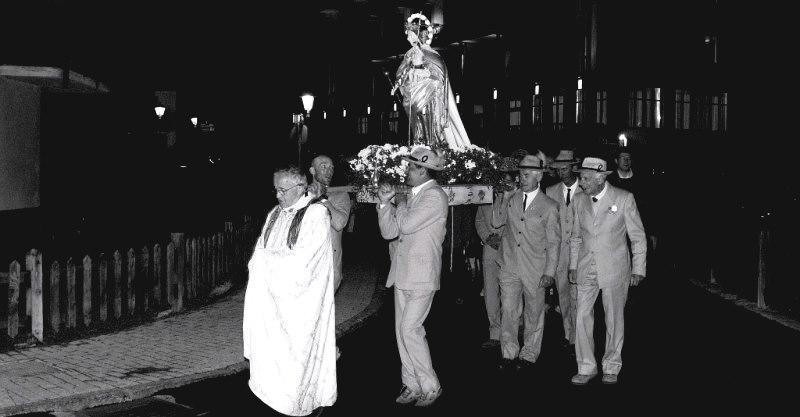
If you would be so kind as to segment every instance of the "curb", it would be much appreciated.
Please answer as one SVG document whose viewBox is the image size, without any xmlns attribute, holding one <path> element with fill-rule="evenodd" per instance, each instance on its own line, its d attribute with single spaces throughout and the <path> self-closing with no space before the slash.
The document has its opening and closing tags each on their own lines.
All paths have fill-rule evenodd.
<svg viewBox="0 0 800 417">
<path fill-rule="evenodd" d="M 706 291 L 732 303 L 749 311 L 757 314 L 767 319 L 778 323 L 796 331 L 800 331 L 800 322 L 770 308 L 761 308 L 754 302 L 742 298 L 734 294 L 725 292 L 718 286 L 698 281 L 694 279 L 688 280 L 694 285 Z"/>
<path fill-rule="evenodd" d="M 116 388 L 66 396 L 55 399 L 49 399 L 0 409 L 0 417 L 37 412 L 61 412 L 78 411 L 83 409 L 141 399 L 152 395 L 163 390 L 172 389 L 209 379 L 233 375 L 249 369 L 248 361 L 242 361 L 218 369 L 151 382 L 123 388 Z M 369 305 L 358 314 L 336 326 L 336 338 L 347 335 L 360 328 L 381 308 L 386 288 L 376 281 L 372 297 Z M 237 291 L 232 291 L 214 301 L 217 302 Z"/>
</svg>

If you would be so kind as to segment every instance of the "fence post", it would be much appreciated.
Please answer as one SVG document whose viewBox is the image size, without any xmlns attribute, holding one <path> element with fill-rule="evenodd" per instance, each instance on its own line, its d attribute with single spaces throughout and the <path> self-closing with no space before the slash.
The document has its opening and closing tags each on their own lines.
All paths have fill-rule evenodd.
<svg viewBox="0 0 800 417">
<path fill-rule="evenodd" d="M 114 279 L 115 287 L 113 309 L 114 307 L 114 315 L 115 319 L 119 319 L 121 315 L 122 309 L 121 286 L 122 288 L 122 258 L 121 254 L 119 250 L 115 250 L 113 255 L 114 261 Z"/>
<path fill-rule="evenodd" d="M 197 238 L 192 238 L 190 241 L 190 251 L 191 277 L 195 294 L 193 295 L 197 296 L 197 294 L 202 294 L 204 290 L 200 284 L 198 277 L 198 267 L 199 269 L 198 261 L 197 242 Z"/>
<path fill-rule="evenodd" d="M 108 297 L 107 293 L 108 285 L 108 266 L 107 259 L 104 253 L 100 253 L 100 257 L 97 282 L 98 286 L 99 312 L 99 320 L 104 323 L 107 319 L 108 313 Z"/>
<path fill-rule="evenodd" d="M 203 286 L 207 295 L 210 290 L 209 282 L 207 279 L 206 256 L 206 252 L 207 248 L 205 236 L 198 239 L 199 248 L 198 251 L 198 263 L 199 271 L 198 275 L 200 280 L 203 284 Z"/>
<path fill-rule="evenodd" d="M 174 311 L 174 301 L 175 270 L 175 252 L 174 248 L 175 246 L 173 242 L 169 242 L 166 249 L 166 280 L 165 284 L 166 288 L 166 300 Z"/>
<path fill-rule="evenodd" d="M 217 257 L 218 243 L 216 233 L 210 237 L 211 246 L 210 261 L 210 266 L 212 282 L 212 287 L 214 287 L 218 284 L 219 280 L 217 273 Z"/>
<path fill-rule="evenodd" d="M 762 227 L 760 228 L 758 246 L 759 250 L 758 261 L 757 295 L 757 308 L 766 308 L 766 304 L 764 294 L 767 272 L 766 257 L 767 245 L 769 237 L 769 233 L 766 227 L 762 223 Z"/>
<path fill-rule="evenodd" d="M 50 273 L 50 323 L 54 335 L 60 331 L 60 286 L 60 265 L 58 261 L 55 261 L 51 264 Z"/>
<path fill-rule="evenodd" d="M 153 301 L 160 310 L 162 304 L 161 285 L 163 278 L 162 251 L 160 244 L 156 243 L 153 250 L 153 289 L 152 287 L 153 294 Z"/>
<path fill-rule="evenodd" d="M 231 273 L 231 258 L 230 247 L 232 227 L 232 222 L 225 222 L 224 231 L 225 229 L 224 240 L 223 238 L 224 273 L 230 277 Z"/>
<path fill-rule="evenodd" d="M 141 269 L 142 273 L 140 277 L 141 285 L 137 286 L 142 289 L 142 298 L 140 301 L 143 313 L 149 311 L 149 306 L 152 289 L 152 270 L 150 262 L 149 248 L 145 245 L 141 250 Z"/>
<path fill-rule="evenodd" d="M 192 239 L 186 239 L 183 252 L 184 256 L 185 275 L 186 285 L 185 291 L 186 295 L 186 300 L 193 300 L 195 297 L 195 284 L 193 280 L 193 273 L 191 261 L 191 243 Z"/>
<path fill-rule="evenodd" d="M 129 248 L 127 255 L 128 262 L 127 265 L 127 286 L 126 284 L 127 292 L 127 308 L 129 316 L 135 314 L 135 306 L 136 296 L 135 292 L 136 270 L 136 256 L 133 249 Z"/>
<path fill-rule="evenodd" d="M 76 268 L 72 258 L 70 257 L 67 262 L 67 328 L 76 328 Z"/>
<path fill-rule="evenodd" d="M 183 233 L 172 233 L 172 242 L 174 245 L 175 253 L 174 257 L 175 267 L 174 273 L 175 277 L 174 281 L 177 285 L 176 292 L 176 302 L 173 306 L 173 311 L 183 311 L 184 293 L 184 264 Z"/>
<path fill-rule="evenodd" d="M 217 281 L 224 281 L 223 270 L 223 235 L 220 231 L 216 235 L 217 240 L 216 241 L 216 265 Z"/>
<path fill-rule="evenodd" d="M 19 314 L 18 307 L 20 287 L 21 266 L 18 261 L 13 261 L 10 265 L 9 269 L 8 292 L 8 309 L 7 332 L 8 336 L 13 339 L 17 336 L 19 324 Z"/>
<path fill-rule="evenodd" d="M 43 342 L 44 316 L 43 284 L 42 263 L 42 254 L 32 248 L 27 258 L 28 263 L 27 267 L 30 272 L 31 280 L 31 297 L 30 301 L 31 315 L 31 333 L 39 342 Z"/>
<path fill-rule="evenodd" d="M 92 260 L 87 254 L 83 260 L 83 321 L 85 326 L 87 327 L 91 324 L 92 318 L 92 271 Z"/>
</svg>

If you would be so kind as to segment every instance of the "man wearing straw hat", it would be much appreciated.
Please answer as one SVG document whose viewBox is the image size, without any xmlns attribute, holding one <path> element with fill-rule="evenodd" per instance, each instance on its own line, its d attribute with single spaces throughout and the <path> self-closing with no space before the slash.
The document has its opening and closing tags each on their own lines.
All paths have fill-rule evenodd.
<svg viewBox="0 0 800 417">
<path fill-rule="evenodd" d="M 492 223 L 492 214 L 494 206 L 503 203 L 502 196 L 503 191 L 515 191 L 517 187 L 515 176 L 517 172 L 517 160 L 511 157 L 504 157 L 498 169 L 502 175 L 498 183 L 494 188 L 494 197 L 493 204 L 484 204 L 478 206 L 475 219 L 475 228 L 483 246 L 482 258 L 483 280 L 483 293 L 489 325 L 489 338 L 482 344 L 482 348 L 494 348 L 500 345 L 501 321 L 501 311 L 499 278 L 500 268 L 499 264 L 501 257 L 500 247 L 504 226 L 494 227 Z"/>
<path fill-rule="evenodd" d="M 379 203 L 377 207 L 379 227 L 383 237 L 390 240 L 395 239 L 391 253 L 391 266 L 386 286 L 394 286 L 395 320 L 395 330 L 401 364 L 402 390 L 395 402 L 423 407 L 433 404 L 443 391 L 433 367 L 423 324 L 430 310 L 435 292 L 440 289 L 440 278 L 442 259 L 442 245 L 445 236 L 448 207 L 448 196 L 435 181 L 435 172 L 444 170 L 444 163 L 441 157 L 433 150 L 420 146 L 412 150 L 411 155 L 402 158 L 409 162 L 406 172 L 406 184 L 412 187 L 410 195 L 406 199 L 400 198 L 397 204 L 390 203 L 397 193 L 392 185 L 382 184 L 378 192 Z"/>
<path fill-rule="evenodd" d="M 577 195 L 571 205 L 574 220 L 570 246 L 569 280 L 577 285 L 576 354 L 578 372 L 570 381 L 576 385 L 585 385 L 598 373 L 594 350 L 593 325 L 593 308 L 598 295 L 602 290 L 602 301 L 605 315 L 606 333 L 605 353 L 602 359 L 602 383 L 615 384 L 622 365 L 621 355 L 624 337 L 624 310 L 629 286 L 637 286 L 645 278 L 647 246 L 646 236 L 633 194 L 607 183 L 606 178 L 610 172 L 604 159 L 593 157 L 585 157 L 580 166 L 580 186 L 585 192 Z M 629 252 L 626 236 L 631 241 L 631 248 Z"/>
<path fill-rule="evenodd" d="M 558 264 L 555 275 L 559 309 L 562 317 L 564 332 L 564 345 L 574 353 L 576 304 L 577 290 L 575 285 L 570 283 L 568 277 L 570 242 L 572 231 L 573 216 L 569 206 L 578 193 L 582 192 L 577 180 L 576 166 L 579 162 L 574 157 L 573 150 L 561 150 L 551 165 L 559 178 L 560 182 L 547 188 L 546 194 L 554 200 L 559 203 L 559 215 L 561 230 L 561 244 Z"/>
<path fill-rule="evenodd" d="M 499 368 L 503 370 L 513 366 L 517 370 L 529 369 L 539 357 L 543 338 L 545 305 L 545 288 L 553 284 L 558 259 L 561 235 L 557 203 L 540 191 L 539 184 L 545 168 L 544 160 L 534 155 L 527 155 L 518 163 L 520 190 L 504 192 L 502 204 L 496 205 L 493 211 L 493 227 L 505 226 L 501 247 L 502 252 L 500 278 L 502 314 L 500 343 L 502 356 Z M 521 349 L 518 338 L 519 321 L 524 312 L 524 339 Z"/>
</svg>

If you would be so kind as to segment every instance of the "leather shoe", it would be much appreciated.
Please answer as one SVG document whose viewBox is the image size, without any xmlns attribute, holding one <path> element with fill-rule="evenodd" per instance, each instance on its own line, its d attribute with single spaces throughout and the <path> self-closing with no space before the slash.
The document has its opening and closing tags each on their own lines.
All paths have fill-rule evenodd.
<svg viewBox="0 0 800 417">
<path fill-rule="evenodd" d="M 500 343 L 499 340 L 493 339 L 488 339 L 481 344 L 481 348 L 484 349 L 490 349 L 494 348 L 499 347 Z"/>
<path fill-rule="evenodd" d="M 514 361 L 510 359 L 502 358 L 498 364 L 497 366 L 498 370 L 503 371 L 513 369 L 514 365 Z"/>
<path fill-rule="evenodd" d="M 442 388 L 441 387 L 436 390 L 421 395 L 415 404 L 415 406 L 420 407 L 427 407 L 431 405 L 441 396 L 442 392 Z"/>
<path fill-rule="evenodd" d="M 609 385 L 616 384 L 618 380 L 618 378 L 616 374 L 604 374 L 602 377 L 602 383 L 605 384 Z"/>
<path fill-rule="evenodd" d="M 596 376 L 596 373 L 594 374 L 587 375 L 583 374 L 577 374 L 572 377 L 571 382 L 574 385 L 585 385 L 592 379 Z"/>
<path fill-rule="evenodd" d="M 525 371 L 529 371 L 534 368 L 535 363 L 527 360 L 522 359 L 518 359 L 515 364 L 515 370 L 519 372 Z"/>
<path fill-rule="evenodd" d="M 396 399 L 396 403 L 401 404 L 409 404 L 415 402 L 420 397 L 420 393 L 415 392 L 411 390 L 411 389 L 404 385 L 402 390 L 400 394 Z"/>
</svg>

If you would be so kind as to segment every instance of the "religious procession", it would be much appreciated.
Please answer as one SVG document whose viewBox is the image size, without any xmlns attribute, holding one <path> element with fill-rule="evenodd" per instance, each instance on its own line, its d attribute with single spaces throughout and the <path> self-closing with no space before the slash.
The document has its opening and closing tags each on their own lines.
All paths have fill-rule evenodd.
<svg viewBox="0 0 800 417">
<path fill-rule="evenodd" d="M 539 149 L 520 149 L 505 157 L 472 144 L 461 120 L 445 62 L 430 44 L 441 28 L 419 12 L 406 18 L 405 33 L 409 47 L 398 68 L 390 94 L 397 95 L 408 118 L 408 145 L 370 145 L 349 163 L 358 181 L 347 187 L 330 187 L 335 165 L 328 155 L 315 155 L 306 173 L 295 166 L 275 170 L 272 183 L 279 204 L 270 210 L 250 260 L 244 320 L 244 352 L 250 363 L 250 387 L 254 394 L 275 411 L 292 417 L 318 413 L 337 402 L 337 360 L 342 352 L 336 345 L 333 317 L 333 298 L 342 280 L 342 254 L 358 249 L 342 246 L 342 235 L 354 204 L 373 204 L 380 234 L 386 243 L 390 266 L 385 286 L 393 291 L 395 330 L 401 388 L 395 400 L 396 404 L 430 407 L 445 393 L 427 343 L 425 324 L 435 299 L 444 279 L 453 279 L 453 263 L 468 257 L 466 271 L 482 274 L 482 290 L 488 327 L 482 349 L 497 349 L 497 370 L 521 372 L 537 364 L 544 337 L 545 312 L 552 309 L 561 317 L 563 333 L 547 336 L 561 338 L 565 354 L 574 359 L 575 372 L 570 384 L 585 385 L 598 376 L 603 384 L 616 385 L 623 363 L 625 307 L 629 289 L 644 283 L 650 239 L 640 212 L 630 149 L 619 146 L 611 166 L 605 154 L 563 149 L 549 156 Z M 595 360 L 594 305 L 601 298 L 606 335 L 600 364 Z M 467 248 L 472 234 L 482 249 Z"/>
</svg>

